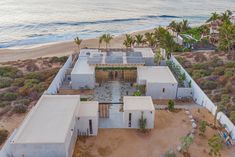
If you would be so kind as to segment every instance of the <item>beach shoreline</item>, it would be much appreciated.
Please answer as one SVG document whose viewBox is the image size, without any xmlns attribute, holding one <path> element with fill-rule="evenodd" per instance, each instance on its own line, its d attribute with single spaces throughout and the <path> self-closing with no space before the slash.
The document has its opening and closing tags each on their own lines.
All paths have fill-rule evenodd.
<svg viewBox="0 0 235 157">
<path fill-rule="evenodd" d="M 37 45 L 25 48 L 6 48 L 0 49 L 0 63 L 2 62 L 15 61 L 20 60 L 33 59 L 43 57 L 51 57 L 55 56 L 59 57 L 69 55 L 75 52 L 77 52 L 78 49 L 76 44 L 72 41 L 66 41 L 64 42 L 56 42 Z M 123 42 L 125 38 L 125 34 L 120 34 L 122 35 L 113 36 L 113 38 L 110 43 L 109 47 L 112 48 L 124 48 L 123 43 Z M 98 42 L 99 38 L 92 38 L 88 39 L 84 39 L 80 47 L 83 48 L 98 48 L 99 44 Z M 154 30 L 152 29 L 148 29 L 146 30 L 136 31 L 132 31 L 128 34 L 134 35 L 139 34 L 144 34 L 147 32 L 151 32 Z M 100 45 L 102 49 L 103 48 L 106 47 L 104 43 Z"/>
</svg>

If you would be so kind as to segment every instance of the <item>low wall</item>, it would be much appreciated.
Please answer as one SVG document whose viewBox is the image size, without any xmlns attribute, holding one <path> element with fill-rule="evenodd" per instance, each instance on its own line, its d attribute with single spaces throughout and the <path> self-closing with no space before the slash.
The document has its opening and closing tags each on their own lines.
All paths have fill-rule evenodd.
<svg viewBox="0 0 235 157">
<path fill-rule="evenodd" d="M 18 130 L 14 130 L 10 137 L 9 137 L 5 143 L 0 151 L 0 157 L 11 157 L 12 156 L 11 145 L 10 141 L 11 143 L 11 141 L 14 137 L 17 131 Z"/>
<path fill-rule="evenodd" d="M 172 55 L 170 60 L 173 62 L 177 65 L 181 67 L 181 72 L 184 72 L 186 76 L 186 80 L 187 82 L 191 81 L 192 95 L 195 102 L 200 105 L 205 107 L 206 108 L 214 115 L 215 115 L 217 107 L 204 92 L 199 86 L 191 77 L 187 72 L 181 65 L 173 55 Z M 217 119 L 219 120 L 221 124 L 225 124 L 227 130 L 231 132 L 231 137 L 232 135 L 233 140 L 235 140 L 235 127 L 234 125 L 224 113 L 220 112 L 217 115 Z"/>
<path fill-rule="evenodd" d="M 183 88 L 178 88 L 177 94 L 177 98 L 181 98 L 192 97 L 192 88 L 185 88 L 181 87 Z"/>
<path fill-rule="evenodd" d="M 49 87 L 45 92 L 45 94 L 57 94 L 58 90 L 62 83 L 65 77 L 65 76 L 67 69 L 71 67 L 72 65 L 72 55 L 70 55 L 66 62 L 63 66 L 59 71 L 51 83 Z"/>
</svg>

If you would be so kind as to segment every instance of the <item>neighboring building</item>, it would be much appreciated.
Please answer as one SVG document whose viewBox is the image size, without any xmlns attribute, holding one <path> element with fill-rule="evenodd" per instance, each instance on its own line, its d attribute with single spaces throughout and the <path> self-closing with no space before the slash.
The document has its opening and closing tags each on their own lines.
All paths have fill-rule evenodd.
<svg viewBox="0 0 235 157">
<path fill-rule="evenodd" d="M 174 76 L 170 70 L 167 66 L 150 66 L 146 67 L 138 67 L 137 71 L 138 73 L 137 80 L 137 84 L 142 85 L 146 85 L 146 95 L 152 97 L 152 99 L 175 99 L 177 94 L 178 84 L 178 83 Z"/>
<path fill-rule="evenodd" d="M 153 99 L 149 96 L 124 96 L 123 101 L 124 104 L 123 109 L 124 113 L 123 116 L 124 122 L 124 126 L 127 128 L 140 128 L 139 123 L 140 120 L 143 115 L 143 118 L 147 120 L 146 125 L 146 129 L 150 129 L 154 128 L 155 110 L 152 100 Z"/>
<path fill-rule="evenodd" d="M 83 120 L 83 126 L 90 126 L 90 120 L 92 120 L 92 128 L 88 128 L 88 130 L 92 129 L 93 134 L 89 133 L 85 135 L 96 135 L 98 130 L 98 102 L 87 102 L 87 106 L 85 108 L 83 103 L 80 103 L 80 95 L 43 95 L 39 100 L 35 107 L 32 109 L 18 130 L 16 134 L 11 142 L 11 150 L 14 157 L 72 157 L 73 150 L 77 137 L 78 129 L 80 124 L 79 120 L 77 121 L 79 115 Z M 88 106 L 91 107 L 89 112 L 87 108 Z"/>
</svg>

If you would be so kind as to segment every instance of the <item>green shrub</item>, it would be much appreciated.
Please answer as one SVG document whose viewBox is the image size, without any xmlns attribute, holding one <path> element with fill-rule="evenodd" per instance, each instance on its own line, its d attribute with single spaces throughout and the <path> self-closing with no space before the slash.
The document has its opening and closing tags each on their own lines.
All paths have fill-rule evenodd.
<svg viewBox="0 0 235 157">
<path fill-rule="evenodd" d="M 0 77 L 0 88 L 3 88 L 10 87 L 13 80 L 11 78 L 7 77 Z"/>
<path fill-rule="evenodd" d="M 17 77 L 17 73 L 19 70 L 15 67 L 8 66 L 4 67 L 0 67 L 0 76 L 4 77 L 8 77 L 13 78 Z"/>
<path fill-rule="evenodd" d="M 24 84 L 25 79 L 23 78 L 16 78 L 12 84 L 13 86 L 22 87 Z"/>
<path fill-rule="evenodd" d="M 176 153 L 172 150 L 168 150 L 165 154 L 164 157 L 176 157 Z"/>
<path fill-rule="evenodd" d="M 231 111 L 230 116 L 230 120 L 234 122 L 235 120 L 235 111 Z"/>
<path fill-rule="evenodd" d="M 134 92 L 133 96 L 141 96 L 142 95 L 140 91 L 141 90 L 138 90 Z"/>
<path fill-rule="evenodd" d="M 230 77 L 235 76 L 235 72 L 234 69 L 226 69 L 225 72 L 224 76 L 226 77 Z"/>
<path fill-rule="evenodd" d="M 192 76 L 195 80 L 196 79 L 203 77 L 211 75 L 209 74 L 211 73 L 207 70 L 194 70 L 192 74 Z"/>
<path fill-rule="evenodd" d="M 216 67 L 213 72 L 214 75 L 219 75 L 220 76 L 224 75 L 225 68 L 223 67 Z"/>
<path fill-rule="evenodd" d="M 27 110 L 27 106 L 22 104 L 20 104 L 13 107 L 15 108 L 12 110 L 16 113 L 25 113 Z"/>
<path fill-rule="evenodd" d="M 231 62 L 227 62 L 225 65 L 226 68 L 235 68 L 235 61 L 229 61 Z"/>
<path fill-rule="evenodd" d="M 39 83 L 40 81 L 37 79 L 28 79 L 24 81 L 24 86 L 27 87 L 33 87 L 34 85 Z"/>
<path fill-rule="evenodd" d="M 29 72 L 31 73 L 27 73 L 25 76 L 25 79 L 33 79 L 42 81 L 46 79 L 46 77 L 45 72 Z"/>
<path fill-rule="evenodd" d="M 192 68 L 195 70 L 197 70 L 208 69 L 208 65 L 204 63 L 196 63 L 198 64 L 193 64 Z"/>
<path fill-rule="evenodd" d="M 205 81 L 202 85 L 202 89 L 211 90 L 216 89 L 217 85 L 217 83 L 213 81 Z"/>
<path fill-rule="evenodd" d="M 0 107 L 4 107 L 10 105 L 12 103 L 8 101 L 0 101 Z"/>
<path fill-rule="evenodd" d="M 60 57 L 54 57 L 50 58 L 49 62 L 52 63 L 60 62 L 61 63 L 65 63 L 68 58 L 68 56 L 64 56 Z"/>
<path fill-rule="evenodd" d="M 6 140 L 9 134 L 9 132 L 7 130 L 3 129 L 1 129 L 0 132 L 0 145 L 4 143 Z"/>
<path fill-rule="evenodd" d="M 23 99 L 18 100 L 14 103 L 16 104 L 20 104 L 28 106 L 30 102 L 30 100 L 25 98 Z"/>
<path fill-rule="evenodd" d="M 88 101 L 88 98 L 80 98 L 81 101 Z"/>
<path fill-rule="evenodd" d="M 144 119 L 143 113 L 142 111 L 141 116 L 141 118 L 139 120 L 139 127 L 141 132 L 145 132 L 146 130 L 147 123 L 147 119 L 145 117 Z"/>
<path fill-rule="evenodd" d="M 5 101 L 12 101 L 17 99 L 18 94 L 16 93 L 11 92 L 8 92 L 0 94 L 0 100 Z"/>
<path fill-rule="evenodd" d="M 173 111 L 174 109 L 174 101 L 173 100 L 169 100 L 168 103 L 168 109 L 169 111 Z"/>
<path fill-rule="evenodd" d="M 200 131 L 199 135 L 203 136 L 206 130 L 207 122 L 205 121 L 201 121 L 199 124 L 199 131 Z"/>
</svg>

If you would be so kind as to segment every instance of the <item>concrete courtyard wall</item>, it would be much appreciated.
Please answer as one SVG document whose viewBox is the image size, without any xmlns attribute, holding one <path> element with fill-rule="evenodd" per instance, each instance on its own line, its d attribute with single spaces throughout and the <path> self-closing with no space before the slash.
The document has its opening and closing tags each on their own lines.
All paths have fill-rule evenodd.
<svg viewBox="0 0 235 157">
<path fill-rule="evenodd" d="M 183 98 L 188 97 L 192 97 L 192 88 L 189 88 L 179 87 L 177 91 L 177 98 Z"/>
<path fill-rule="evenodd" d="M 186 76 L 186 80 L 187 82 L 191 81 L 192 95 L 195 102 L 199 105 L 203 106 L 209 110 L 213 115 L 215 115 L 217 107 L 204 92 L 199 86 L 191 77 L 187 72 L 181 65 L 173 55 L 170 60 L 181 67 L 181 72 L 184 72 Z M 219 120 L 221 124 L 225 124 L 227 130 L 231 132 L 231 137 L 232 135 L 233 140 L 235 140 L 235 127 L 234 125 L 224 113 L 220 112 L 217 115 L 217 119 Z"/>
<path fill-rule="evenodd" d="M 77 120 L 76 124 L 76 128 L 79 132 L 81 134 L 87 134 L 87 130 L 89 134 L 91 136 L 96 136 L 98 133 L 98 117 L 78 117 Z M 89 125 L 89 120 L 92 120 L 92 124 L 93 134 L 90 134 Z"/>
<path fill-rule="evenodd" d="M 174 99 L 176 98 L 177 90 L 177 84 L 165 83 L 151 83 L 147 82 L 146 87 L 146 94 L 147 96 L 151 96 L 153 100 L 154 99 Z M 164 89 L 164 93 L 163 91 Z"/>
<path fill-rule="evenodd" d="M 72 89 L 77 89 L 86 88 L 93 89 L 95 86 L 95 75 L 91 74 L 73 74 L 71 75 L 72 85 Z"/>
<path fill-rule="evenodd" d="M 142 113 L 143 112 L 143 117 L 147 119 L 147 124 L 146 128 L 150 129 L 154 128 L 155 111 L 156 110 L 150 111 L 143 111 L 130 110 L 126 110 L 126 112 L 125 110 L 123 114 L 124 124 L 124 128 L 131 128 L 138 129 L 139 127 L 139 121 L 141 117 Z M 129 113 L 131 113 L 132 114 L 131 119 L 131 127 L 129 127 Z"/>
<path fill-rule="evenodd" d="M 67 69 L 71 67 L 72 65 L 72 56 L 71 54 L 63 66 L 59 71 L 53 80 L 48 88 L 45 92 L 45 94 L 57 94 L 58 90 L 60 87 L 65 77 L 65 76 Z"/>
</svg>

